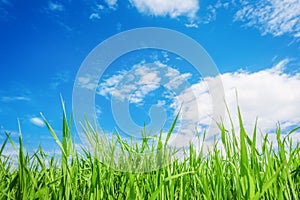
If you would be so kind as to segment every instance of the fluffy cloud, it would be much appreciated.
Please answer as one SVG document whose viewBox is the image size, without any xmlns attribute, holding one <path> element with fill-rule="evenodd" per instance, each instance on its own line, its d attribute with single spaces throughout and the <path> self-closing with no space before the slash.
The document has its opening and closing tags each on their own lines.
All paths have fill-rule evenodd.
<svg viewBox="0 0 300 200">
<path fill-rule="evenodd" d="M 35 125 L 40 127 L 44 127 L 45 125 L 44 121 L 40 118 L 36 117 L 32 117 L 31 119 L 30 117 L 30 122 Z"/>
<path fill-rule="evenodd" d="M 235 110 L 236 108 L 236 102 L 235 91 L 238 91 L 238 100 L 244 114 L 243 116 L 247 127 L 252 127 L 256 117 L 258 117 L 260 127 L 263 132 L 270 131 L 275 128 L 277 122 L 281 122 L 282 128 L 286 128 L 292 125 L 300 124 L 300 74 L 291 75 L 284 72 L 285 67 L 290 60 L 286 59 L 278 63 L 273 68 L 260 71 L 253 73 L 244 72 L 228 73 L 222 75 L 222 78 L 225 90 L 226 100 L 231 110 Z M 232 111 L 232 114 L 237 112 Z"/>
<path fill-rule="evenodd" d="M 259 29 L 263 34 L 271 34 L 275 36 L 279 36 L 285 34 L 291 34 L 295 37 L 300 37 L 300 0 L 260 0 L 255 2 L 255 3 L 242 0 L 241 3 L 242 9 L 237 12 L 234 17 L 235 21 L 241 21 L 246 23 L 246 26 L 252 26 Z"/>
<path fill-rule="evenodd" d="M 130 0 L 131 4 L 136 7 L 139 12 L 151 15 L 160 16 L 170 16 L 171 18 L 175 18 L 179 16 L 186 16 L 190 18 L 195 18 L 196 14 L 199 9 L 199 1 L 197 0 L 185 0 L 184 2 L 180 0 Z"/>
<path fill-rule="evenodd" d="M 271 68 L 252 73 L 244 71 L 240 71 L 232 73 L 226 73 L 221 75 L 225 93 L 225 99 L 237 133 L 239 129 L 237 110 L 238 104 L 241 108 L 243 120 L 247 132 L 251 137 L 256 119 L 258 119 L 258 123 L 259 133 L 265 134 L 275 132 L 277 122 L 279 122 L 282 129 L 291 129 L 291 126 L 300 125 L 300 74 L 296 74 L 292 75 L 284 72 L 285 68 L 288 64 L 290 60 L 284 59 Z M 184 100 L 183 111 L 184 116 L 179 122 L 181 127 L 180 134 L 172 136 L 171 141 L 172 145 L 180 146 L 184 146 L 188 145 L 188 141 L 195 137 L 195 125 L 201 133 L 205 128 L 210 128 L 211 116 L 213 109 L 209 92 L 205 86 L 203 81 L 193 85 L 181 93 L 174 102 Z M 226 128 L 230 129 L 231 126 L 228 114 L 223 118 Z M 300 138 L 300 133 L 296 133 L 291 136 L 295 142 Z M 271 134 L 269 138 L 272 142 L 276 140 L 275 134 Z M 206 82 L 214 81 L 215 77 L 204 78 Z M 208 133 L 220 133 L 217 129 Z M 211 137 L 211 134 L 206 137 Z M 218 121 L 219 119 L 214 119 Z"/>
</svg>

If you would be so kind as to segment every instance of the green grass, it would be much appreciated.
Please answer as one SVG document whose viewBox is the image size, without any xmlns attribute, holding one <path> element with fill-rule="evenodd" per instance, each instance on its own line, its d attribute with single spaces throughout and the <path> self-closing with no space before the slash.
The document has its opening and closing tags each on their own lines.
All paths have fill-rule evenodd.
<svg viewBox="0 0 300 200">
<path fill-rule="evenodd" d="M 23 146 L 21 133 L 17 145 L 13 142 L 8 133 L 6 139 L 0 148 L 0 199 L 123 199 L 217 199 L 299 199 L 300 189 L 300 164 L 299 143 L 295 146 L 289 135 L 300 130 L 300 126 L 292 130 L 282 140 L 280 126 L 277 127 L 277 144 L 273 144 L 269 141 L 267 133 L 262 140 L 262 145 L 259 149 L 256 144 L 257 136 L 256 125 L 250 139 L 243 126 L 242 117 L 238 108 L 240 130 L 236 133 L 233 127 L 226 128 L 223 123 L 218 123 L 221 139 L 215 142 L 211 151 L 207 155 L 197 151 L 192 144 L 184 159 L 180 161 L 176 160 L 167 165 L 174 151 L 168 148 L 167 141 L 174 128 L 176 120 L 170 129 L 166 141 L 162 141 L 161 136 L 156 140 L 150 140 L 146 135 L 146 129 L 143 130 L 144 138 L 141 143 L 134 145 L 122 140 L 118 135 L 110 140 L 98 137 L 98 130 L 93 128 L 87 121 L 83 126 L 91 148 L 78 151 L 71 136 L 70 124 L 72 117 L 69 122 L 63 105 L 63 137 L 59 139 L 49 123 L 45 120 L 46 125 L 61 151 L 61 157 L 46 155 L 41 146 L 32 154 L 28 153 Z M 4 154 L 6 146 L 10 143 L 18 153 L 17 160 Z M 121 146 L 121 154 L 116 154 L 116 146 Z M 153 166 L 159 168 L 158 170 L 145 172 Z M 222 146 L 224 154 L 217 146 Z M 113 158 L 118 155 L 118 162 Z M 102 163 L 109 163 L 112 168 Z M 104 142 L 109 145 L 103 147 Z M 18 163 L 15 167 L 14 161 Z M 274 149 L 274 145 L 279 148 Z M 118 168 L 119 164 L 123 168 Z"/>
</svg>

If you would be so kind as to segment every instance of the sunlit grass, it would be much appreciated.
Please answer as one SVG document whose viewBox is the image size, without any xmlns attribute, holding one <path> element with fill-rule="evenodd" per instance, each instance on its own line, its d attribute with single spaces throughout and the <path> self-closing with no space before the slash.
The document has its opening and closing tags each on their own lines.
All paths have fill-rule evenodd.
<svg viewBox="0 0 300 200">
<path fill-rule="evenodd" d="M 240 129 L 236 132 L 233 127 L 224 127 L 224 123 L 217 123 L 221 134 L 221 140 L 215 142 L 211 151 L 206 154 L 197 151 L 191 143 L 188 153 L 182 161 L 176 160 L 167 165 L 173 152 L 168 150 L 167 139 L 163 141 L 160 136 L 154 144 L 146 136 L 146 129 L 142 131 L 145 136 L 141 143 L 134 145 L 122 140 L 118 135 L 110 140 L 101 141 L 101 137 L 98 137 L 98 130 L 93 128 L 87 121 L 83 126 L 84 131 L 91 148 L 78 151 L 72 139 L 70 125 L 72 118 L 68 121 L 65 109 L 63 104 L 63 134 L 60 140 L 49 123 L 45 120 L 46 125 L 61 151 L 61 157 L 46 155 L 41 146 L 33 154 L 29 154 L 24 148 L 21 133 L 17 146 L 6 132 L 6 138 L 0 149 L 0 199 L 123 199 L 249 199 L 298 199 L 300 192 L 300 152 L 299 143 L 295 144 L 289 136 L 300 129 L 300 126 L 292 130 L 281 140 L 281 128 L 277 126 L 277 144 L 272 144 L 269 140 L 267 133 L 263 139 L 261 148 L 256 147 L 257 133 L 256 125 L 250 139 L 244 128 L 241 114 L 238 108 L 239 124 Z M 10 156 L 5 155 L 5 149 L 9 142 L 18 153 L 17 160 Z M 153 171 L 143 172 L 154 165 L 160 169 Z M 167 136 L 169 138 L 175 125 L 175 119 Z M 117 146 L 121 147 L 121 154 L 114 154 Z M 221 145 L 224 153 L 216 147 Z M 108 145 L 103 148 L 104 141 Z M 18 166 L 13 166 L 16 161 Z M 116 166 L 121 165 L 122 169 Z M 114 168 L 109 167 L 107 163 Z"/>
</svg>

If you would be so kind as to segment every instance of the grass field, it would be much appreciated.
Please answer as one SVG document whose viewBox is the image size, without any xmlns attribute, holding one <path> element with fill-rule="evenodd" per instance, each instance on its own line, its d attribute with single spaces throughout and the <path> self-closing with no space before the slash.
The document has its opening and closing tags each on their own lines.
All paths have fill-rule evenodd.
<svg viewBox="0 0 300 200">
<path fill-rule="evenodd" d="M 292 130 L 282 140 L 280 127 L 277 128 L 277 144 L 272 144 L 269 140 L 267 134 L 262 140 L 262 147 L 258 148 L 256 142 L 257 135 L 256 126 L 252 132 L 253 137 L 249 138 L 243 126 L 242 118 L 238 108 L 240 130 L 235 130 L 231 127 L 226 127 L 222 124 L 218 124 L 221 135 L 220 141 L 216 141 L 213 149 L 207 155 L 196 151 L 192 144 L 183 161 L 176 160 L 165 166 L 160 164 L 169 159 L 168 155 L 173 152 L 167 152 L 167 141 L 162 141 L 159 137 L 156 143 L 150 144 L 146 137 L 141 144 L 133 146 L 117 137 L 111 141 L 111 149 L 104 152 L 98 147 L 101 142 L 95 137 L 97 132 L 87 123 L 85 127 L 85 131 L 93 149 L 92 151 L 84 150 L 78 151 L 75 147 L 66 113 L 64 108 L 63 115 L 63 136 L 59 139 L 49 124 L 45 121 L 51 134 L 61 150 L 61 157 L 46 155 L 41 146 L 34 154 L 29 154 L 23 147 L 21 134 L 17 145 L 13 142 L 8 133 L 6 133 L 7 138 L 0 148 L 0 199 L 125 199 L 225 199 L 299 199 L 300 189 L 300 152 L 299 143 L 295 144 L 289 136 L 300 129 L 300 126 Z M 113 169 L 101 162 L 99 155 L 113 153 L 114 146 L 118 144 L 127 158 L 117 160 L 118 164 L 122 163 L 128 170 L 148 166 L 149 163 L 140 161 L 140 157 L 135 155 L 139 153 L 148 152 L 150 160 L 155 164 L 162 167 L 156 171 L 131 173 Z M 18 153 L 17 160 L 4 154 L 6 146 L 10 143 Z M 226 153 L 222 153 L 217 147 L 217 142 L 220 143 Z M 168 134 L 167 138 L 172 132 L 176 119 Z M 115 159 L 104 161 L 113 163 Z"/>
</svg>

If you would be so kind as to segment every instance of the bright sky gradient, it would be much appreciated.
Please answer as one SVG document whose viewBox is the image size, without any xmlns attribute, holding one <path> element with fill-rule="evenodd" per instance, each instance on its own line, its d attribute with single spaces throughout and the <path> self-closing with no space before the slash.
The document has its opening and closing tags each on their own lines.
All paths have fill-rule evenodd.
<svg viewBox="0 0 300 200">
<path fill-rule="evenodd" d="M 3 130 L 9 131 L 16 140 L 18 133 L 17 119 L 20 120 L 24 141 L 28 148 L 36 148 L 40 142 L 46 150 L 52 151 L 55 144 L 40 116 L 41 111 L 60 134 L 62 115 L 60 101 L 60 93 L 66 102 L 67 111 L 72 111 L 72 91 L 77 71 L 86 57 L 99 43 L 120 32 L 136 28 L 149 27 L 163 27 L 181 32 L 197 41 L 208 53 L 216 64 L 221 74 L 227 103 L 235 120 L 236 118 L 236 91 L 238 91 L 239 103 L 241 107 L 247 130 L 251 130 L 257 116 L 260 132 L 273 132 L 277 122 L 281 123 L 282 128 L 289 130 L 300 122 L 300 0 L 259 0 L 253 3 L 243 0 L 123 0 L 110 0 L 54 1 L 50 0 L 34 1 L 0 0 L 0 66 L 1 70 L 0 89 L 0 144 L 5 138 Z M 178 56 L 165 52 L 158 52 L 154 50 L 149 52 L 134 52 L 117 60 L 105 73 L 97 86 L 96 109 L 98 119 L 103 129 L 109 132 L 114 131 L 115 125 L 110 112 L 110 97 L 117 92 L 120 99 L 131 95 L 130 106 L 132 117 L 139 126 L 150 120 L 147 114 L 149 108 L 154 105 L 170 108 L 167 113 L 169 122 L 174 118 L 174 112 L 178 106 L 168 89 L 160 87 L 160 74 L 155 70 L 144 65 L 145 61 L 156 63 L 155 65 L 168 67 L 170 75 L 178 78 L 175 83 L 188 80 L 191 86 L 182 92 L 178 98 L 184 100 L 189 98 L 187 90 L 192 88 L 199 97 L 200 101 L 186 103 L 186 112 L 192 112 L 183 122 L 182 126 L 189 130 L 193 129 L 195 123 L 200 130 L 207 128 L 211 109 L 209 105 L 210 97 L 204 82 L 194 75 L 192 67 Z M 136 79 L 127 83 L 127 90 L 116 90 L 117 82 L 129 71 L 134 74 Z M 201 107 L 203 115 L 193 116 L 194 105 Z M 295 139 L 300 138 L 298 134 L 294 134 Z M 83 84 L 89 80 L 82 79 Z M 141 84 L 148 87 L 141 88 Z"/>
</svg>

